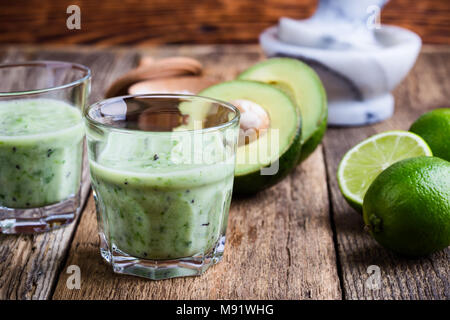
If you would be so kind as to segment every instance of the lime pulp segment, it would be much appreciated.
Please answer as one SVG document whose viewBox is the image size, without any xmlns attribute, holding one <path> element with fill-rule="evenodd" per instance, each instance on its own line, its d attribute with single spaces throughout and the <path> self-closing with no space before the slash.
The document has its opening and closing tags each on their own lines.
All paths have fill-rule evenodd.
<svg viewBox="0 0 450 320">
<path fill-rule="evenodd" d="M 346 153 L 340 163 L 337 174 L 339 185 L 344 196 L 351 205 L 360 208 L 362 205 L 364 196 L 372 181 L 385 169 L 394 163 L 404 159 L 421 156 L 432 156 L 431 150 L 425 141 L 415 134 L 405 131 L 390 131 L 377 134 L 361 142 Z"/>
</svg>

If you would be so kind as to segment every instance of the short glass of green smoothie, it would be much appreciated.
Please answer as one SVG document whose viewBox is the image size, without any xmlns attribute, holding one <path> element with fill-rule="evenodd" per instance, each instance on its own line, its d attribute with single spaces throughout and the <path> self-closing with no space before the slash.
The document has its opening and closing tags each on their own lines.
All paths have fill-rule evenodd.
<svg viewBox="0 0 450 320">
<path fill-rule="evenodd" d="M 209 98 L 187 95 L 154 94 L 117 97 L 96 103 L 85 110 L 86 134 L 92 184 L 96 206 L 101 246 L 100 251 L 103 258 L 112 265 L 115 272 L 140 276 L 156 280 L 184 276 L 200 275 L 212 265 L 220 261 L 224 251 L 226 228 L 234 178 L 235 158 L 239 129 L 239 111 L 230 104 Z"/>
<path fill-rule="evenodd" d="M 89 91 L 91 74 L 89 68 L 74 63 L 51 61 L 33 61 L 20 63 L 0 65 L 0 233 L 30 233 L 47 231 L 67 224 L 76 219 L 80 206 L 80 191 L 83 163 L 84 127 L 82 117 L 82 110 L 85 106 Z"/>
</svg>

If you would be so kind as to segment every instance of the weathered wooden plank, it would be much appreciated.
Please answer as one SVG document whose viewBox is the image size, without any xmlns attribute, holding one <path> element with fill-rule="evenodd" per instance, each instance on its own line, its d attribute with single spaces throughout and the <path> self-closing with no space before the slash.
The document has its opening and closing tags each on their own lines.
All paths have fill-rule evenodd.
<svg viewBox="0 0 450 320">
<path fill-rule="evenodd" d="M 256 42 L 259 34 L 262 30 L 277 23 L 279 17 L 286 16 L 297 19 L 306 18 L 313 13 L 318 1 L 304 0 L 266 0 L 262 2 L 251 0 L 217 0 L 213 1 L 159 0 L 147 1 L 125 0 L 111 0 L 102 2 L 61 0 L 48 3 L 37 0 L 0 2 L 0 43 L 42 43 L 115 45 L 185 43 L 243 43 Z M 450 27 L 448 18 L 450 11 L 449 1 L 428 0 L 416 1 L 412 6 L 410 0 L 395 0 L 388 3 L 382 13 L 380 22 L 409 28 L 419 33 L 426 43 L 449 43 Z M 81 30 L 68 30 L 66 21 L 69 16 L 66 12 L 68 5 L 78 4 L 81 11 Z"/>
<path fill-rule="evenodd" d="M 0 299 L 45 299 L 49 298 L 54 287 L 58 273 L 67 254 L 68 248 L 73 236 L 78 220 L 68 226 L 51 232 L 34 235 L 0 235 Z M 8 61 L 18 61 L 28 59 L 66 60 L 81 63 L 91 67 L 94 75 L 92 98 L 97 98 L 103 94 L 103 89 L 110 76 L 116 76 L 131 66 L 134 61 L 134 56 L 129 54 L 118 55 L 110 53 L 99 54 L 95 53 L 81 54 L 77 51 L 67 52 L 63 54 L 50 51 L 40 51 L 25 55 L 23 52 L 31 52 L 27 50 L 10 49 L 12 53 L 8 55 Z M 90 189 L 89 176 L 88 170 L 84 170 L 83 174 L 82 195 L 82 203 L 84 204 Z M 113 61 L 120 58 L 119 63 Z"/>
<path fill-rule="evenodd" d="M 422 53 L 415 67 L 404 82 L 395 90 L 396 108 L 394 117 L 382 123 L 367 127 L 353 128 L 332 128 L 328 130 L 324 142 L 324 146 L 332 204 L 333 216 L 337 236 L 338 248 L 338 257 L 342 271 L 344 299 L 450 299 L 450 288 L 448 271 L 450 270 L 449 249 L 435 254 L 427 258 L 412 260 L 401 258 L 380 247 L 368 234 L 363 231 L 363 222 L 361 216 L 347 205 L 339 190 L 336 179 L 336 172 L 338 164 L 344 153 L 358 142 L 375 133 L 395 129 L 403 129 L 407 130 L 414 120 L 425 111 L 438 107 L 449 106 L 450 96 L 448 89 L 450 85 L 450 51 L 449 47 L 433 49 L 428 46 L 426 53 Z M 381 268 L 382 285 L 381 289 L 372 291 L 364 285 L 369 275 L 366 268 L 371 265 L 377 265 Z"/>
<path fill-rule="evenodd" d="M 69 274 L 61 273 L 53 299 L 268 299 L 339 299 L 341 295 L 335 259 L 335 254 L 329 216 L 329 207 L 323 156 L 320 147 L 310 159 L 299 167 L 292 175 L 276 186 L 253 197 L 241 199 L 233 199 L 228 226 L 228 238 L 223 261 L 200 277 L 154 281 L 114 274 L 109 266 L 103 263 L 100 256 L 93 199 L 91 198 L 76 233 L 65 268 L 70 265 L 78 265 L 81 270 L 81 290 L 69 290 L 66 285 Z M 231 79 L 240 71 L 262 57 L 258 47 L 209 46 L 205 47 L 166 47 L 141 50 L 159 57 L 170 55 L 189 55 L 197 58 L 205 64 L 205 73 L 225 79 Z"/>
</svg>

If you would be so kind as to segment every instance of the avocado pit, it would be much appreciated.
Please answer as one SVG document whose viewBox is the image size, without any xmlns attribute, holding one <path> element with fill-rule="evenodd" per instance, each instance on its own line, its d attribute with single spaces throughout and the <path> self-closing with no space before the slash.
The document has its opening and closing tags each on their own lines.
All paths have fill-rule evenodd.
<svg viewBox="0 0 450 320">
<path fill-rule="evenodd" d="M 252 101 L 244 99 L 239 99 L 229 102 L 238 108 L 241 114 L 240 123 L 239 145 L 247 144 L 255 140 L 265 133 L 270 126 L 270 119 L 268 114 L 265 109 L 258 104 Z"/>
</svg>

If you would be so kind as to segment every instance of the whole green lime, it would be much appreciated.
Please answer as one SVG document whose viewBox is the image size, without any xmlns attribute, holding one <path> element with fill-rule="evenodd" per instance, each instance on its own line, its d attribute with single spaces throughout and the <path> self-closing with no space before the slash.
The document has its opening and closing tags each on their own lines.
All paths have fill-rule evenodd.
<svg viewBox="0 0 450 320">
<path fill-rule="evenodd" d="M 413 124 L 410 129 L 410 131 L 416 133 L 424 139 L 430 147 L 434 155 L 450 162 L 450 108 L 439 108 L 426 113 L 419 117 Z"/>
<path fill-rule="evenodd" d="M 374 239 L 383 246 L 400 254 L 416 257 L 426 255 L 450 246 L 450 162 L 436 157 L 418 157 L 402 160 L 392 165 L 382 172 L 372 183 L 364 196 L 363 205 L 363 217 L 365 223 Z"/>
</svg>

